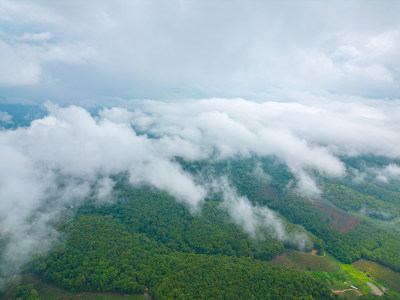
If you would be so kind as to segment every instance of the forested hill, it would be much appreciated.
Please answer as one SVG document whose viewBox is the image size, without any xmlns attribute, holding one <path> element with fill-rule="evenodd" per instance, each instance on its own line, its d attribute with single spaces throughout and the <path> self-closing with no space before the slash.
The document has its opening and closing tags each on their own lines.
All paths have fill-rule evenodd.
<svg viewBox="0 0 400 300">
<path fill-rule="evenodd" d="M 143 294 L 146 288 L 154 299 L 332 299 L 338 297 L 333 292 L 335 284 L 320 281 L 321 275 L 307 266 L 307 270 L 298 270 L 270 264 L 271 259 L 285 257 L 288 248 L 298 249 L 298 244 L 291 240 L 273 237 L 268 228 L 258 228 L 257 234 L 246 231 L 244 225 L 235 221 L 223 201 L 222 191 L 217 188 L 209 194 L 198 213 L 193 213 L 189 208 L 166 193 L 149 187 L 131 187 L 121 174 L 114 179 L 118 182 L 114 188 L 112 203 L 99 205 L 94 199 L 89 199 L 80 207 L 68 207 L 63 221 L 56 224 L 62 240 L 46 255 L 36 257 L 23 271 L 37 273 L 50 282 L 73 292 L 90 291 L 109 291 L 136 294 Z M 345 178 L 333 179 L 314 175 L 323 191 L 320 197 L 303 197 L 296 190 L 296 177 L 283 165 L 271 158 L 236 160 L 213 162 L 187 162 L 177 157 L 177 162 L 199 182 L 224 177 L 239 196 L 245 196 L 255 208 L 269 207 L 276 212 L 277 222 L 281 222 L 287 234 L 305 234 L 319 254 L 329 253 L 342 263 L 350 264 L 361 258 L 372 260 L 400 272 L 400 231 L 398 219 L 400 187 L 396 181 L 378 182 L 371 176 L 360 183 Z M 328 274 L 332 279 L 338 277 L 342 285 L 347 279 L 335 269 Z M 395 300 L 398 294 L 389 293 L 386 298 Z M 364 292 L 364 297 L 372 297 L 369 293 Z M 75 216 L 72 220 L 68 217 L 71 213 Z"/>
<path fill-rule="evenodd" d="M 114 291 L 128 293 L 143 293 L 147 286 L 151 295 L 156 299 L 305 299 L 335 298 L 332 292 L 320 282 L 304 272 L 271 265 L 267 261 L 283 251 L 283 244 L 270 238 L 259 241 L 250 238 L 238 227 L 227 222 L 226 216 L 214 201 L 207 202 L 202 214 L 197 217 L 192 216 L 187 209 L 165 193 L 155 191 L 148 188 L 132 189 L 125 186 L 117 186 L 119 200 L 112 206 L 96 208 L 90 205 L 81 208 L 74 222 L 62 225 L 60 229 L 66 234 L 67 242 L 61 245 L 47 256 L 38 258 L 30 266 L 32 271 L 38 272 L 51 282 L 73 291 Z"/>
</svg>

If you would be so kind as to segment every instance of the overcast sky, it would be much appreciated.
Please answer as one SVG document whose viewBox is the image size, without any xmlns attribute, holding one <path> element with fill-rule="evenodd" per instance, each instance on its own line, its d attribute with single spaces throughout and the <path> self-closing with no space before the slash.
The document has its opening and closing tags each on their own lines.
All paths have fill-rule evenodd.
<svg viewBox="0 0 400 300">
<path fill-rule="evenodd" d="M 394 1 L 156 1 L 56 1 L 48 0 L 28 1 L 0 0 L 0 102 L 42 102 L 48 100 L 61 104 L 72 103 L 86 105 L 111 105 L 111 100 L 141 99 L 145 98 L 158 100 L 219 97 L 242 97 L 255 100 L 290 100 L 291 91 L 300 91 L 318 95 L 342 95 L 369 98 L 399 99 L 400 51 L 400 1 Z"/>
</svg>

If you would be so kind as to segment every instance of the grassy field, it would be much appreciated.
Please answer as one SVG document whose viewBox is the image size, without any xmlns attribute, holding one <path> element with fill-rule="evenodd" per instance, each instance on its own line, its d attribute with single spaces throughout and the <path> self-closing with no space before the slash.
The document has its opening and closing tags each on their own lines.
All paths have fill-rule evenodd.
<svg viewBox="0 0 400 300">
<path fill-rule="evenodd" d="M 364 283 L 369 282 L 371 282 L 376 285 L 380 285 L 374 281 L 361 272 L 357 269 L 351 265 L 345 264 L 341 264 L 342 271 L 346 278 L 346 283 L 350 285 L 352 285 L 358 287 L 363 294 L 368 294 L 371 292 L 371 288 L 367 285 Z"/>
<path fill-rule="evenodd" d="M 97 300 L 140 300 L 149 299 L 142 295 L 130 295 L 115 293 L 87 293 L 89 292 L 79 293 L 75 294 L 63 289 L 57 287 L 44 281 L 43 279 L 34 275 L 26 275 L 18 276 L 14 278 L 10 278 L 7 280 L 8 288 L 5 294 L 0 295 L 0 300 L 12 299 L 14 294 L 17 287 L 23 285 L 33 284 L 34 289 L 37 291 L 42 300 L 65 300 L 69 299 L 92 300 L 96 299 Z"/>
<path fill-rule="evenodd" d="M 327 284 L 330 289 L 335 290 L 341 290 L 348 289 L 350 285 L 343 283 L 346 282 L 347 278 L 344 274 L 340 273 L 327 272 L 323 271 L 313 271 L 312 273 L 313 277 L 320 279 L 323 282 Z"/>
<path fill-rule="evenodd" d="M 271 261 L 272 264 L 285 266 L 287 267 L 305 270 L 314 271 L 340 272 L 340 265 L 332 256 L 328 254 L 324 256 L 319 256 L 308 253 L 301 252 L 290 249 L 286 249 L 283 255 L 278 256 Z"/>
<path fill-rule="evenodd" d="M 359 270 L 360 270 L 366 274 L 368 274 L 373 278 L 383 284 L 384 287 L 389 288 L 399 293 L 400 293 L 400 273 L 394 271 L 377 263 L 370 261 L 365 260 L 361 259 L 356 262 L 352 265 Z"/>
<path fill-rule="evenodd" d="M 310 271 L 312 275 L 327 284 L 330 289 L 337 291 L 337 294 L 348 299 L 356 299 L 360 294 L 352 289 L 351 286 L 357 287 L 362 294 L 367 295 L 371 294 L 371 288 L 366 284 L 369 282 L 376 286 L 380 291 L 385 292 L 384 288 L 389 288 L 393 291 L 388 292 L 400 300 L 400 295 L 396 293 L 400 287 L 400 274 L 380 265 L 376 263 L 364 260 L 360 260 L 352 265 L 347 264 L 343 264 L 338 261 L 332 256 L 328 254 L 325 256 L 317 256 L 310 253 L 305 253 L 289 249 L 286 249 L 283 255 L 276 256 L 271 262 L 272 264 Z"/>
<path fill-rule="evenodd" d="M 313 276 L 319 279 L 328 285 L 330 289 L 335 290 L 344 290 L 351 289 L 351 286 L 355 286 L 364 294 L 368 294 L 371 292 L 371 288 L 365 282 L 370 282 L 379 287 L 379 283 L 369 278 L 363 273 L 351 265 L 344 264 L 340 264 L 341 269 L 340 273 L 329 272 L 323 271 L 316 271 L 312 272 Z M 350 299 L 354 293 L 347 292 L 349 293 L 343 293 L 343 295 L 347 295 Z"/>
</svg>

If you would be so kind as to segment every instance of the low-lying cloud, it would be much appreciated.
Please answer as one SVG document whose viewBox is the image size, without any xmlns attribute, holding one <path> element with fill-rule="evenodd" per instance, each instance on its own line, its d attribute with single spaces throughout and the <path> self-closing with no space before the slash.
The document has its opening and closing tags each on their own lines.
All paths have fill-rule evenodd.
<svg viewBox="0 0 400 300">
<path fill-rule="evenodd" d="M 396 164 L 389 164 L 384 168 L 380 170 L 375 170 L 376 175 L 376 179 L 380 181 L 385 183 L 390 181 L 391 180 L 400 178 L 400 166 Z"/>
<path fill-rule="evenodd" d="M 267 207 L 254 206 L 246 197 L 238 195 L 236 191 L 230 186 L 226 178 L 222 178 L 213 183 L 213 188 L 222 192 L 223 206 L 228 212 L 233 222 L 242 227 L 244 231 L 248 233 L 251 237 L 262 240 L 266 231 L 269 235 L 278 240 L 296 247 L 300 250 L 310 250 L 312 246 L 312 243 L 309 237 L 303 232 L 296 231 L 292 232 L 287 231 L 283 222 L 279 216 L 273 211 Z"/>
<path fill-rule="evenodd" d="M 134 185 L 150 185 L 168 192 L 175 196 L 177 200 L 188 203 L 193 210 L 197 210 L 206 193 L 204 188 L 194 183 L 190 176 L 182 171 L 179 165 L 173 162 L 170 156 L 164 155 L 156 141 L 144 136 L 138 136 L 129 124 L 114 123 L 106 119 L 95 119 L 84 109 L 77 107 L 60 108 L 49 104 L 49 116 L 36 120 L 27 128 L 22 128 L 0 132 L 0 156 L 2 160 L 0 167 L 0 227 L 2 236 L 9 240 L 3 255 L 3 261 L 6 265 L 19 266 L 26 262 L 32 255 L 46 251 L 55 235 L 51 225 L 59 216 L 63 208 L 78 203 L 94 193 L 101 201 L 108 196 L 114 184 L 110 176 L 124 172 L 130 172 L 129 182 Z"/>
<path fill-rule="evenodd" d="M 8 112 L 0 111 L 0 126 L 4 124 L 7 124 L 12 123 L 12 116 L 7 113 Z"/>
<path fill-rule="evenodd" d="M 95 197 L 101 202 L 106 200 L 114 185 L 113 175 L 127 173 L 132 186 L 149 185 L 166 191 L 185 204 L 194 212 L 199 212 L 208 188 L 182 169 L 175 159 L 176 155 L 190 161 L 206 159 L 221 160 L 239 157 L 262 156 L 274 156 L 289 168 L 297 178 L 297 191 L 305 195 L 314 195 L 320 192 L 312 174 L 318 173 L 323 176 L 343 176 L 347 169 L 339 157 L 370 153 L 396 158 L 400 157 L 400 126 L 398 122 L 400 109 L 397 101 L 343 102 L 332 100 L 305 101 L 301 103 L 268 102 L 260 103 L 239 99 L 207 99 L 182 102 L 168 102 L 146 101 L 126 103 L 131 109 L 117 107 L 101 109 L 95 117 L 83 108 L 76 106 L 61 108 L 52 104 L 47 105 L 49 113 L 46 117 L 33 121 L 29 127 L 0 131 L 0 230 L 0 235 L 8 241 L 2 256 L 1 269 L 5 272 L 11 272 L 28 261 L 32 255 L 45 252 L 58 236 L 52 225 L 64 213 L 66 208 L 79 203 L 89 196 Z M 223 192 L 224 202 L 234 221 L 250 234 L 256 234 L 258 226 L 264 228 L 274 237 L 283 241 L 298 238 L 287 234 L 278 216 L 266 207 L 255 207 L 227 187 Z M 398 176 L 398 166 L 390 165 L 384 171 L 385 177 Z M 306 243 L 305 237 L 300 237 L 298 245 Z"/>
</svg>

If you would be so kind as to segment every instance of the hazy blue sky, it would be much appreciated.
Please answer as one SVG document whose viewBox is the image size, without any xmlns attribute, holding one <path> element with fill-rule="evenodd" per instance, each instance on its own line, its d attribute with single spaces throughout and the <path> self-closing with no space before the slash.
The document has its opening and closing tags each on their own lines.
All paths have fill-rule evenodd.
<svg viewBox="0 0 400 300">
<path fill-rule="evenodd" d="M 294 92 L 300 91 L 316 95 L 342 95 L 372 98 L 399 98 L 400 52 L 400 1 L 147 1 L 56 1 L 48 0 L 28 1 L 0 0 L 0 102 L 44 101 L 49 100 L 57 103 L 98 104 L 111 104 L 111 99 L 169 99 L 221 97 L 243 97 L 256 100 L 285 100 Z"/>
</svg>

